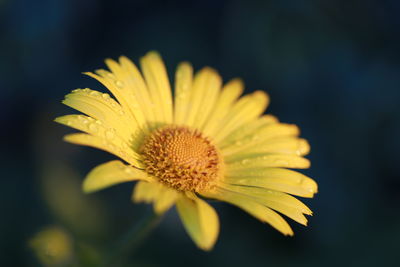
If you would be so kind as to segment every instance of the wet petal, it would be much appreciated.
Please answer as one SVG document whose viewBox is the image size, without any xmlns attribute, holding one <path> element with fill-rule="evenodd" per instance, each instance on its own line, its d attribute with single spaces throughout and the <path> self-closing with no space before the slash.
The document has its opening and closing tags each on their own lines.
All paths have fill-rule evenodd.
<svg viewBox="0 0 400 267">
<path fill-rule="evenodd" d="M 114 185 L 125 182 L 139 180 L 147 180 L 147 174 L 141 170 L 128 165 L 123 164 L 121 161 L 115 160 L 100 165 L 94 168 L 86 177 L 83 183 L 83 190 L 87 193 L 91 193 L 108 187 Z"/>
<path fill-rule="evenodd" d="M 141 157 L 131 149 L 129 149 L 127 145 L 126 149 L 120 147 L 108 141 L 104 138 L 87 134 L 80 133 L 70 134 L 64 136 L 64 140 L 71 143 L 81 145 L 88 146 L 103 150 L 115 155 L 119 157 L 134 166 L 139 168 L 143 168 L 143 164 L 141 162 Z"/>
<path fill-rule="evenodd" d="M 286 235 L 293 235 L 293 231 L 286 221 L 278 214 L 269 208 L 259 203 L 248 197 L 232 192 L 219 188 L 215 192 L 207 194 L 206 196 L 212 198 L 218 199 L 232 204 L 242 209 L 263 222 L 268 223 L 282 233 Z"/>
<path fill-rule="evenodd" d="M 191 104 L 190 100 L 191 98 L 193 78 L 193 69 L 190 63 L 184 62 L 178 66 L 175 76 L 175 96 L 174 117 L 174 121 L 176 125 L 183 125 L 185 121 L 188 110 L 190 110 Z"/>
<path fill-rule="evenodd" d="M 106 127 L 116 129 L 125 140 L 130 140 L 137 130 L 136 120 L 126 114 L 124 110 L 109 94 L 103 93 L 86 88 L 87 89 L 79 89 L 73 90 L 70 94 L 66 95 L 62 103 L 84 113 L 93 118 L 102 122 Z"/>
<path fill-rule="evenodd" d="M 223 119 L 216 132 L 214 136 L 214 141 L 218 143 L 226 137 L 235 130 L 253 120 L 262 114 L 265 110 L 268 105 L 269 101 L 269 97 L 265 92 L 261 91 L 257 91 L 251 94 L 246 95 L 237 101 L 229 112 Z"/>
<path fill-rule="evenodd" d="M 310 167 L 310 161 L 307 159 L 296 155 L 284 154 L 266 154 L 262 155 L 258 154 L 245 154 L 243 155 L 239 154 L 234 157 L 227 158 L 226 161 L 227 168 L 231 171 L 237 170 L 248 169 L 252 169 L 266 167 L 280 167 L 301 169 L 305 169 Z"/>
<path fill-rule="evenodd" d="M 216 71 L 210 68 L 206 67 L 201 70 L 195 75 L 190 96 L 190 107 L 187 111 L 185 122 L 186 125 L 199 129 L 200 129 L 208 115 L 211 111 L 217 99 L 222 81 L 220 77 Z"/>
<path fill-rule="evenodd" d="M 178 198 L 177 205 L 178 212 L 186 230 L 198 247 L 204 250 L 211 250 L 215 243 L 219 232 L 219 222 L 217 214 L 213 208 L 204 201 L 195 196 L 191 198 L 184 196 Z"/>
<path fill-rule="evenodd" d="M 202 130 L 206 135 L 213 136 L 216 132 L 220 125 L 223 119 L 229 112 L 234 103 L 237 99 L 242 93 L 244 89 L 244 83 L 239 79 L 234 79 L 229 82 L 223 86 L 222 90 L 211 112 L 212 116 L 209 117 Z"/>
<path fill-rule="evenodd" d="M 171 91 L 170 84 L 165 66 L 162 60 L 160 55 L 156 52 L 153 51 L 148 53 L 140 59 L 141 67 L 149 92 L 150 96 L 152 100 L 153 108 L 155 115 L 156 122 L 165 123 L 171 123 L 173 119 L 173 115 L 172 96 Z"/>
<path fill-rule="evenodd" d="M 229 155 L 242 152 L 255 147 L 264 145 L 265 144 L 276 138 L 290 137 L 294 137 L 298 136 L 300 132 L 298 127 L 292 124 L 278 123 L 267 123 L 252 133 L 249 134 L 241 139 L 231 143 L 221 149 L 225 155 Z"/>
<path fill-rule="evenodd" d="M 316 182 L 312 179 L 298 172 L 281 168 L 264 168 L 262 169 L 252 169 L 236 171 L 228 171 L 224 180 L 224 182 L 231 184 L 248 186 L 252 186 L 279 191 L 304 197 L 313 197 L 316 192 L 317 194 L 318 188 Z"/>
<path fill-rule="evenodd" d="M 220 187 L 230 191 L 244 195 L 250 198 L 259 203 L 275 210 L 285 215 L 301 224 L 306 225 L 307 223 L 307 219 L 303 214 L 311 215 L 312 213 L 310 209 L 299 200 L 289 195 L 284 193 L 257 187 L 221 184 Z"/>
</svg>

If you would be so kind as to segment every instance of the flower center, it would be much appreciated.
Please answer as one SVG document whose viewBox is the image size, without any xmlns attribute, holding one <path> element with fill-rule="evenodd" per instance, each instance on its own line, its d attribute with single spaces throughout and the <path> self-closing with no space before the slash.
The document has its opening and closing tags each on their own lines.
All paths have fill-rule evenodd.
<svg viewBox="0 0 400 267">
<path fill-rule="evenodd" d="M 213 144 L 198 131 L 184 127 L 176 126 L 168 126 L 157 130 L 150 135 L 145 141 L 141 149 L 147 173 L 156 177 L 163 183 L 171 187 L 181 191 L 191 191 L 200 192 L 210 188 L 214 183 L 220 171 L 220 158 L 217 150 Z"/>
</svg>

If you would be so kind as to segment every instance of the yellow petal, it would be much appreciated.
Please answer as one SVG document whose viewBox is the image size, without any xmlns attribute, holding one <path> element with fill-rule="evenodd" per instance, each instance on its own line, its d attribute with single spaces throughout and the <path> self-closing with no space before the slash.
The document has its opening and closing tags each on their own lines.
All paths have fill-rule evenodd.
<svg viewBox="0 0 400 267">
<path fill-rule="evenodd" d="M 191 198 L 185 197 L 187 196 L 183 196 L 178 199 L 177 204 L 177 209 L 180 217 L 183 223 L 185 228 L 189 235 L 198 247 L 204 250 L 211 250 L 215 244 L 219 231 L 219 222 L 218 217 L 214 209 L 204 201 L 194 196 Z"/>
<path fill-rule="evenodd" d="M 128 150 L 131 155 L 136 159 L 140 159 L 140 155 L 133 150 L 131 145 L 127 145 L 133 143 L 125 139 L 120 136 L 120 131 L 115 130 L 117 129 L 107 127 L 107 125 L 98 120 L 94 120 L 93 118 L 82 115 L 65 115 L 55 119 L 56 122 L 60 123 L 79 130 L 90 134 L 104 140 L 105 142 L 118 147 L 121 150 Z M 137 139 L 134 141 L 138 141 Z"/>
<path fill-rule="evenodd" d="M 269 190 L 262 188 L 246 186 L 229 185 L 225 184 L 221 184 L 220 187 L 230 191 L 242 194 L 252 199 L 257 202 L 275 210 L 285 215 L 301 224 L 305 225 L 307 224 L 307 220 L 303 213 L 310 215 L 312 214 L 311 210 L 299 200 L 287 194 L 279 192 L 273 190 Z"/>
<path fill-rule="evenodd" d="M 230 184 L 260 187 L 262 188 L 279 191 L 304 197 L 312 197 L 318 190 L 318 186 L 314 180 L 298 172 L 286 169 L 280 168 L 246 169 L 235 171 L 233 171 L 227 168 L 226 176 L 223 181 Z"/>
<path fill-rule="evenodd" d="M 193 69 L 190 63 L 184 62 L 178 66 L 175 76 L 175 92 L 174 121 L 176 125 L 182 125 L 184 124 L 187 113 L 190 108 L 190 95 L 192 90 L 193 76 Z"/>
<path fill-rule="evenodd" d="M 207 119 L 203 128 L 203 132 L 208 136 L 213 136 L 216 132 L 216 130 L 222 121 L 222 120 L 230 110 L 233 104 L 243 91 L 244 87 L 243 82 L 239 79 L 233 79 L 224 86 L 211 112 L 212 116 Z"/>
<path fill-rule="evenodd" d="M 172 123 L 172 96 L 171 91 L 170 84 L 165 66 L 159 54 L 153 51 L 146 54 L 140 61 L 143 74 L 145 78 L 148 89 L 154 105 L 153 108 L 155 115 L 156 122 L 163 123 Z"/>
<path fill-rule="evenodd" d="M 265 92 L 261 91 L 257 91 L 253 93 L 245 96 L 238 100 L 238 101 L 227 114 L 223 119 L 218 127 L 214 136 L 214 141 L 218 143 L 226 137 L 235 130 L 244 125 L 245 125 L 259 116 L 264 112 L 269 102 L 269 97 Z"/>
<path fill-rule="evenodd" d="M 132 195 L 132 199 L 134 202 L 138 202 L 153 203 L 154 210 L 156 214 L 161 214 L 168 210 L 173 205 L 174 205 L 179 194 L 176 190 L 167 187 L 156 181 L 149 181 L 151 182 L 143 181 L 139 181 L 135 187 Z"/>
<path fill-rule="evenodd" d="M 268 223 L 282 233 L 286 235 L 293 235 L 293 231 L 286 221 L 278 214 L 269 208 L 257 202 L 252 199 L 237 193 L 232 192 L 221 188 L 217 188 L 215 192 L 206 194 L 208 195 L 205 196 L 228 202 L 242 209 L 263 222 Z"/>
<path fill-rule="evenodd" d="M 64 140 L 71 143 L 76 144 L 93 147 L 99 149 L 106 151 L 119 157 L 124 160 L 128 163 L 134 166 L 139 168 L 143 168 L 143 164 L 140 162 L 140 158 L 138 156 L 133 150 L 128 147 L 124 148 L 121 148 L 107 141 L 107 139 L 99 137 L 81 133 L 77 133 L 75 134 L 71 134 L 64 136 Z"/>
<path fill-rule="evenodd" d="M 230 154 L 226 151 L 223 153 L 225 161 L 230 162 L 252 157 L 250 155 L 261 154 L 289 154 L 293 155 L 302 156 L 306 154 L 310 151 L 310 146 L 306 140 L 294 137 L 286 137 L 284 138 L 275 138 L 259 144 L 247 148 L 239 152 L 234 153 Z"/>
<path fill-rule="evenodd" d="M 202 129 L 204 124 L 207 122 L 209 115 L 213 116 L 215 114 L 210 114 L 217 100 L 220 90 L 222 83 L 221 78 L 215 70 L 206 68 L 202 70 L 210 72 L 208 79 L 203 87 L 198 88 L 194 87 L 195 91 L 196 89 L 202 93 L 199 96 L 192 100 L 192 108 L 196 107 L 195 103 L 199 103 L 198 107 L 200 107 L 196 113 L 194 121 L 192 125 L 193 127 L 198 129 Z M 194 93 L 194 95 L 196 94 L 196 90 Z M 196 111 L 190 111 L 194 113 Z"/>
<path fill-rule="evenodd" d="M 190 107 L 187 111 L 185 122 L 186 125 L 199 129 L 204 122 L 212 108 L 217 98 L 221 84 L 221 79 L 217 72 L 209 67 L 205 67 L 196 74 L 193 82 L 192 89 L 190 95 Z"/>
<path fill-rule="evenodd" d="M 257 118 L 246 125 L 246 127 L 241 127 L 237 129 L 230 134 L 219 143 L 219 148 L 223 149 L 228 146 L 241 144 L 243 139 L 249 138 L 253 137 L 256 132 L 266 126 L 270 124 L 274 124 L 279 122 L 277 118 L 275 116 L 271 115 L 264 115 L 259 118 Z"/>
<path fill-rule="evenodd" d="M 100 165 L 96 167 L 88 174 L 83 183 L 83 188 L 84 192 L 89 193 L 94 192 L 119 183 L 137 180 L 143 179 L 147 179 L 146 173 L 141 170 L 128 165 L 123 164 L 121 161 L 115 160 Z"/>
<path fill-rule="evenodd" d="M 163 187 L 160 183 L 157 182 L 139 181 L 136 185 L 133 192 L 132 196 L 132 200 L 135 202 L 141 202 L 150 203 L 154 202 L 157 198 Z"/>
<path fill-rule="evenodd" d="M 176 190 L 163 186 L 154 202 L 154 209 L 155 213 L 160 214 L 164 213 L 166 211 L 174 205 L 176 201 L 178 196 L 178 192 Z"/>
<path fill-rule="evenodd" d="M 141 74 L 135 65 L 127 58 L 122 56 L 119 60 L 120 60 L 120 64 L 113 60 L 109 59 L 105 61 L 108 67 L 112 72 L 115 76 L 115 79 L 125 85 L 124 90 L 124 98 L 132 105 L 139 106 L 148 124 L 155 121 L 154 117 L 152 105 L 149 94 L 148 89 L 143 78 Z M 153 125 L 149 125 L 150 128 Z"/>
<path fill-rule="evenodd" d="M 134 134 L 137 129 L 136 123 L 134 119 L 126 114 L 122 107 L 112 98 L 111 98 L 109 94 L 103 93 L 85 88 L 87 89 L 79 89 L 73 90 L 71 94 L 66 95 L 63 101 L 64 104 L 84 113 L 102 122 L 107 127 L 116 129 L 125 140 L 131 139 L 132 134 Z"/>
<path fill-rule="evenodd" d="M 135 127 L 147 133 L 148 131 L 148 127 L 147 122 L 142 110 L 138 104 L 137 99 L 134 98 L 131 91 L 123 81 L 117 79 L 115 74 L 102 69 L 96 71 L 96 74 L 88 72 L 83 73 L 97 80 L 105 86 L 116 98 L 123 108 L 125 115 L 131 117 L 134 122 Z"/>
<path fill-rule="evenodd" d="M 257 146 L 264 144 L 270 141 L 275 138 L 288 137 L 293 137 L 298 136 L 300 132 L 298 127 L 292 124 L 276 123 L 269 123 L 271 124 L 266 124 L 252 133 L 249 134 L 241 139 L 237 140 L 237 142 L 232 143 L 222 148 L 223 154 L 225 155 L 229 155 L 250 149 Z"/>
<path fill-rule="evenodd" d="M 226 115 L 230 111 L 233 104 L 243 91 L 244 87 L 242 80 L 238 79 L 233 79 L 224 86 L 211 113 L 210 117 L 207 120 L 203 128 L 203 132 L 208 136 L 214 136 L 221 123 L 223 119 Z"/>
<path fill-rule="evenodd" d="M 237 170 L 254 168 L 271 167 L 281 167 L 290 168 L 305 169 L 310 167 L 310 161 L 307 159 L 296 155 L 284 154 L 266 154 L 262 155 L 256 154 L 248 154 L 240 155 L 242 154 L 237 154 L 224 160 L 226 161 L 227 168 L 232 171 Z"/>
</svg>

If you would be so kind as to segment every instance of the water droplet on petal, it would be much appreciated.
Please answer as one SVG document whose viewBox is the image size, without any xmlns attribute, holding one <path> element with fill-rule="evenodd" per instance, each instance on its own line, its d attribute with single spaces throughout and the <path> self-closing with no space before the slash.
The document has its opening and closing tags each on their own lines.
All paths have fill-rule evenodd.
<svg viewBox="0 0 400 267">
<path fill-rule="evenodd" d="M 126 167 L 124 170 L 125 173 L 130 174 L 134 171 L 129 167 Z"/>
<path fill-rule="evenodd" d="M 95 125 L 97 124 L 93 124 L 93 123 L 89 125 L 89 130 L 93 132 L 97 132 L 98 130 L 98 126 Z"/>
<path fill-rule="evenodd" d="M 124 87 L 124 83 L 122 81 L 118 80 L 116 81 L 115 82 L 116 86 L 120 88 L 123 88 Z"/>
<path fill-rule="evenodd" d="M 274 160 L 274 164 L 278 166 L 288 166 L 288 162 L 283 160 L 277 159 L 278 160 Z"/>
<path fill-rule="evenodd" d="M 116 76 L 112 73 L 107 72 L 107 74 L 106 74 L 109 78 L 114 79 L 115 77 Z"/>
<path fill-rule="evenodd" d="M 91 91 L 90 94 L 91 96 L 95 96 L 96 97 L 100 95 L 100 93 L 96 91 Z"/>
<path fill-rule="evenodd" d="M 241 162 L 243 165 L 248 164 L 250 160 L 248 159 L 243 159 Z"/>
<path fill-rule="evenodd" d="M 115 134 L 114 134 L 113 130 L 107 130 L 105 133 L 106 138 L 110 140 L 114 138 Z"/>
<path fill-rule="evenodd" d="M 110 99 L 110 95 L 106 93 L 103 93 L 102 96 L 102 98 L 107 100 Z"/>
</svg>

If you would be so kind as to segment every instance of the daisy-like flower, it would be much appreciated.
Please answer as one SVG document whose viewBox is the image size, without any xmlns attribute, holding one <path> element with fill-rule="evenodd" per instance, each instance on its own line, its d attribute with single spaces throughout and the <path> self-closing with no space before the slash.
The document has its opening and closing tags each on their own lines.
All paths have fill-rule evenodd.
<svg viewBox="0 0 400 267">
<path fill-rule="evenodd" d="M 68 115 L 56 118 L 57 122 L 84 132 L 66 135 L 65 140 L 72 143 L 89 146 L 104 150 L 117 156 L 123 161 L 115 160 L 99 165 L 89 173 L 83 183 L 83 191 L 90 193 L 122 182 L 137 181 L 132 194 L 132 201 L 152 203 L 156 213 L 162 214 L 175 204 L 185 229 L 199 248 L 209 250 L 214 246 L 219 232 L 219 220 L 216 212 L 203 198 L 208 198 L 228 202 L 244 210 L 263 222 L 268 223 L 285 235 L 294 235 L 291 227 L 277 212 L 283 214 L 301 224 L 306 225 L 308 221 L 304 215 L 312 215 L 311 210 L 292 195 L 310 198 L 317 192 L 317 184 L 310 178 L 289 168 L 304 169 L 310 167 L 310 161 L 302 157 L 310 151 L 309 142 L 298 137 L 299 129 L 295 125 L 280 123 L 276 117 L 263 114 L 269 102 L 269 96 L 261 90 L 241 97 L 244 87 L 241 79 L 234 79 L 223 85 L 221 78 L 214 69 L 206 67 L 194 74 L 192 66 L 186 62 L 181 63 L 176 70 L 174 90 L 172 94 L 166 69 L 160 56 L 155 52 L 150 52 L 140 59 L 141 72 L 127 57 L 120 57 L 118 62 L 107 58 L 105 62 L 109 69 L 85 73 L 102 83 L 114 96 L 89 89 L 76 89 L 66 96 L 63 103 L 87 115 Z"/>
</svg>

